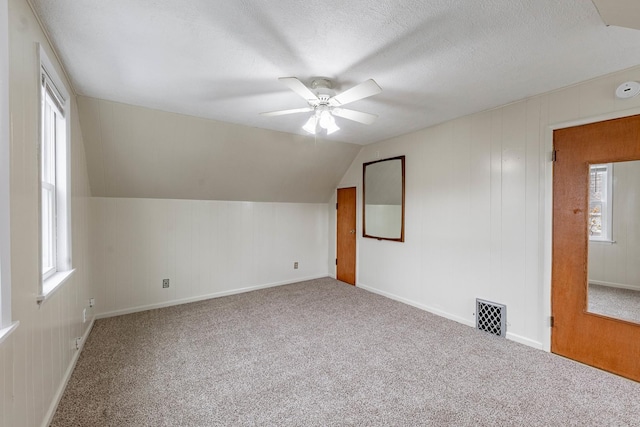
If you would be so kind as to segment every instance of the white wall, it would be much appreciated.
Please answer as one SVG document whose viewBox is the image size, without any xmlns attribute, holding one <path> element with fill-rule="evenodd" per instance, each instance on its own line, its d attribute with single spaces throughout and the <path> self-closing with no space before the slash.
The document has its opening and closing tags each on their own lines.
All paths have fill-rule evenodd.
<svg viewBox="0 0 640 427">
<path fill-rule="evenodd" d="M 402 221 L 402 205 L 373 205 L 367 203 L 365 207 L 365 213 L 367 220 L 366 226 L 368 234 L 379 237 L 394 238 L 399 238 L 401 235 Z"/>
<path fill-rule="evenodd" d="M 8 11 L 8 0 L 0 0 L 0 341 L 3 333 L 7 333 L 7 329 L 12 323 L 11 315 L 10 286 L 10 223 L 9 219 L 10 215 L 10 152 L 9 147 L 10 143 L 9 76 L 9 68 L 8 64 L 9 52 Z"/>
<path fill-rule="evenodd" d="M 37 155 L 39 100 L 39 62 L 35 42 L 41 43 L 62 78 L 64 74 L 26 0 L 9 0 L 9 33 L 11 140 L 11 211 L 12 318 L 21 324 L 0 346 L 0 425 L 9 427 L 38 426 L 46 422 L 79 351 L 75 350 L 74 338 L 86 334 L 92 321 L 82 324 L 82 310 L 94 294 L 89 280 L 88 251 L 89 208 L 88 204 L 89 190 L 82 136 L 80 129 L 75 99 L 71 99 L 71 168 L 73 265 L 77 270 L 67 283 L 48 300 L 39 306 L 36 302 L 39 281 L 38 218 L 39 189 Z"/>
<path fill-rule="evenodd" d="M 588 261 L 589 281 L 593 283 L 629 289 L 640 290 L 640 217 L 638 213 L 640 209 L 640 161 L 614 163 L 613 178 L 612 239 L 615 243 L 589 241 L 589 257 Z"/>
<path fill-rule="evenodd" d="M 274 285 L 327 276 L 328 232 L 328 213 L 325 204 L 240 202 L 113 198 L 92 198 L 91 203 L 93 264 L 96 269 L 93 279 L 98 289 L 98 311 L 100 316 L 106 316 L 229 294 Z M 162 289 L 163 278 L 170 278 L 170 288 Z M 294 271 L 293 262 L 299 262 L 299 268 Z"/>
<path fill-rule="evenodd" d="M 639 67 L 531 98 L 489 111 L 465 117 L 376 144 L 365 146 L 341 181 L 339 187 L 358 186 L 358 236 L 361 236 L 362 164 L 380 158 L 406 155 L 406 210 L 404 243 L 357 238 L 357 285 L 406 302 L 469 325 L 475 325 L 475 297 L 506 304 L 508 308 L 508 337 L 538 348 L 549 348 L 550 283 L 551 167 L 552 128 L 640 112 L 640 97 L 629 100 L 616 100 L 614 90 L 622 82 L 640 79 Z M 335 258 L 335 245 L 331 245 L 329 259 Z M 335 234 L 335 219 L 332 218 L 330 234 Z"/>
</svg>

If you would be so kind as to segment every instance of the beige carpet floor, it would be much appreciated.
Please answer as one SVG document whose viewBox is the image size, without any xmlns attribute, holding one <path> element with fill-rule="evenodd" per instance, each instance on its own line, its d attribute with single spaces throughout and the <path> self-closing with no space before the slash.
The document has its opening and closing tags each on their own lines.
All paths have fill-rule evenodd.
<svg viewBox="0 0 640 427">
<path fill-rule="evenodd" d="M 589 284 L 588 291 L 588 306 L 589 312 L 596 313 L 611 317 L 630 321 L 640 323 L 640 291 L 610 287 L 592 284 Z"/>
<path fill-rule="evenodd" d="M 54 426 L 640 426 L 640 384 L 557 356 L 493 336 L 369 292 L 327 278 L 96 321 L 55 415 Z"/>
</svg>

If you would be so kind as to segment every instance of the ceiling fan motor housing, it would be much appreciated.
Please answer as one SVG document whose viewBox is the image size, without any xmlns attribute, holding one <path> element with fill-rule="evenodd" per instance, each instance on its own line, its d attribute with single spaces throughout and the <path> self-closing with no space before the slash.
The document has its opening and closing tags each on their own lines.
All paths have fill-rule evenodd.
<svg viewBox="0 0 640 427">
<path fill-rule="evenodd" d="M 313 79 L 311 85 L 312 89 L 316 90 L 317 89 L 332 89 L 333 87 L 331 80 L 322 77 L 318 77 Z"/>
<path fill-rule="evenodd" d="M 323 78 L 315 78 L 311 83 L 311 88 L 317 95 L 320 101 L 320 104 L 327 103 L 330 98 L 336 94 L 333 90 L 333 83 L 329 79 Z"/>
</svg>

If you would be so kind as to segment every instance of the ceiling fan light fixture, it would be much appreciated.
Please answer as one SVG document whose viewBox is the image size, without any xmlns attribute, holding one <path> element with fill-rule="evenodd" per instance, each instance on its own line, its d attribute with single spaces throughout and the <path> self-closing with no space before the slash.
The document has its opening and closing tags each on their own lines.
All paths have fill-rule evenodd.
<svg viewBox="0 0 640 427">
<path fill-rule="evenodd" d="M 320 116 L 319 123 L 322 128 L 327 129 L 331 125 L 332 121 L 335 126 L 335 121 L 329 110 L 325 109 L 320 113 Z"/>
<path fill-rule="evenodd" d="M 311 134 L 316 134 L 316 131 L 318 122 L 318 118 L 317 118 L 314 113 L 309 119 L 302 128 L 307 132 Z"/>
<path fill-rule="evenodd" d="M 302 128 L 307 132 L 314 135 L 318 132 L 318 127 L 325 130 L 328 135 L 340 130 L 335 121 L 334 114 L 339 117 L 365 124 L 372 124 L 378 116 L 373 114 L 342 108 L 342 106 L 380 93 L 382 90 L 372 78 L 334 96 L 332 81 L 325 78 L 317 78 L 313 81 L 311 86 L 315 93 L 296 77 L 282 77 L 278 79 L 308 103 L 308 107 L 259 113 L 265 116 L 278 116 L 313 111 L 312 115 Z"/>
<path fill-rule="evenodd" d="M 335 120 L 332 115 L 330 121 L 330 122 L 328 127 L 324 128 L 327 130 L 327 135 L 329 135 L 339 130 L 341 130 L 340 129 L 335 122 Z"/>
<path fill-rule="evenodd" d="M 329 135 L 339 130 L 340 130 L 335 121 L 335 119 L 331 112 L 328 108 L 324 107 L 322 111 L 320 112 L 318 121 L 321 128 L 325 129 L 327 131 L 327 135 Z"/>
</svg>

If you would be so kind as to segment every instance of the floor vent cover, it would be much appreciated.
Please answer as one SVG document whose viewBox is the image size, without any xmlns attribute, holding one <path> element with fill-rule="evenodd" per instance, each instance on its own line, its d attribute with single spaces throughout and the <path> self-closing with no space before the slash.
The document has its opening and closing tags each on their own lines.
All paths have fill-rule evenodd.
<svg viewBox="0 0 640 427">
<path fill-rule="evenodd" d="M 504 305 L 480 299 L 476 299 L 476 328 L 483 331 L 502 337 L 506 337 L 506 306 Z"/>
</svg>

